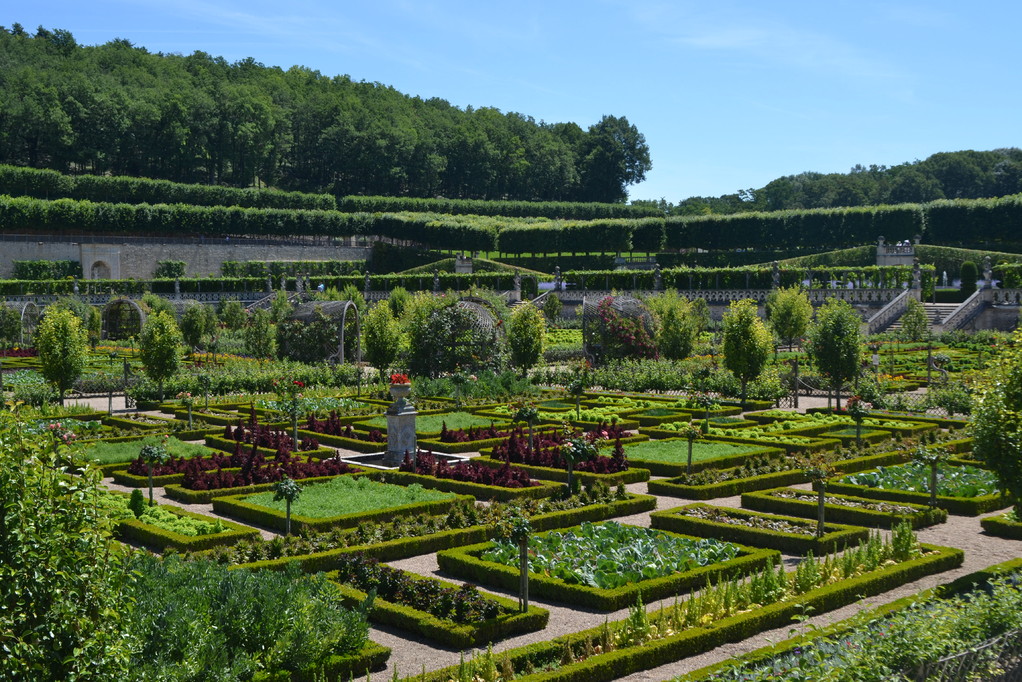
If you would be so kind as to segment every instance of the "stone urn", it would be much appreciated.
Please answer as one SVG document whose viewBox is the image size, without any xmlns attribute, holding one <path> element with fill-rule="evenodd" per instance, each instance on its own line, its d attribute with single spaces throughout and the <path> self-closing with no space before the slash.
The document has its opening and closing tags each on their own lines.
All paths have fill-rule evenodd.
<svg viewBox="0 0 1022 682">
<path fill-rule="evenodd" d="M 389 390 L 391 395 L 395 400 L 403 403 L 406 398 L 410 395 L 411 389 L 411 383 L 392 383 Z"/>
</svg>

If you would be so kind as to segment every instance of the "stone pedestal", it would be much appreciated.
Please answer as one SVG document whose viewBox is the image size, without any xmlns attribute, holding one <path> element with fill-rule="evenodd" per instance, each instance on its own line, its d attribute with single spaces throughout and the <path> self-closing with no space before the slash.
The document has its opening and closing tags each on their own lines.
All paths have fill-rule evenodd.
<svg viewBox="0 0 1022 682">
<path fill-rule="evenodd" d="M 399 465 L 404 459 L 406 453 L 414 460 L 417 450 L 416 427 L 416 420 L 417 412 L 412 404 L 406 400 L 412 387 L 408 384 L 392 384 L 390 388 L 391 395 L 395 398 L 395 402 L 386 410 L 387 428 L 387 446 L 383 464 L 390 466 Z"/>
</svg>

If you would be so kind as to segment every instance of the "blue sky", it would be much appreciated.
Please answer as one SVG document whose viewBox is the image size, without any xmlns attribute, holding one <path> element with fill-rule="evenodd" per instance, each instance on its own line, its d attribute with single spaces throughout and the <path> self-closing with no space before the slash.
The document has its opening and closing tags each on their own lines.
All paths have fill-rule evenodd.
<svg viewBox="0 0 1022 682">
<path fill-rule="evenodd" d="M 190 54 L 198 49 L 231 61 L 249 57 L 269 66 L 303 65 L 328 74 L 390 85 L 407 94 L 442 98 L 458 106 L 488 107 L 520 112 L 548 122 L 574 121 L 586 128 L 606 114 L 625 116 L 646 136 L 654 165 L 645 182 L 630 188 L 631 199 L 662 198 L 675 202 L 693 195 L 718 195 L 762 186 L 774 178 L 803 171 L 846 172 L 855 164 L 895 165 L 945 151 L 1021 146 L 1022 92 L 1020 85 L 1022 3 L 1003 1 L 950 2 L 753 0 L 679 1 L 633 0 L 462 1 L 228 0 L 23 0 L 2 6 L 0 24 L 67 29 L 84 45 L 123 37 L 154 52 Z"/>
</svg>

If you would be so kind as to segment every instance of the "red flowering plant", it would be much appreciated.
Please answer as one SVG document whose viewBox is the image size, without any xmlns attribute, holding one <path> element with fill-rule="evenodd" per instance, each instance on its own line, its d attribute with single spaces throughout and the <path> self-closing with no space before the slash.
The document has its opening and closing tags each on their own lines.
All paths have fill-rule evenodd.
<svg viewBox="0 0 1022 682">
<path fill-rule="evenodd" d="M 408 375 L 400 373 L 391 374 L 390 381 L 391 384 L 410 384 L 410 380 Z"/>
<path fill-rule="evenodd" d="M 597 305 L 597 315 L 600 319 L 601 337 L 605 357 L 610 358 L 636 357 L 654 359 L 659 356 L 653 336 L 640 317 L 630 317 L 623 315 L 613 307 L 613 297 L 607 296 Z"/>
</svg>

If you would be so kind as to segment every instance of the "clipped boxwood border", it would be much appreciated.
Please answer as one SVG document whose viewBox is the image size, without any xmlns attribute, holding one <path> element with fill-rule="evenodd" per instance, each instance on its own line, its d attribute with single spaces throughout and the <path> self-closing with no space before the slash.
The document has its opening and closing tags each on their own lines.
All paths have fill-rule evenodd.
<svg viewBox="0 0 1022 682">
<path fill-rule="evenodd" d="M 629 466 L 631 468 L 615 473 L 599 474 L 581 471 L 574 471 L 573 476 L 584 484 L 601 481 L 613 486 L 619 483 L 627 484 L 648 481 L 650 477 L 650 470 L 643 468 L 637 468 Z M 533 478 L 548 481 L 554 481 L 566 484 L 568 479 L 567 470 L 555 468 L 516 463 L 512 466 L 523 469 L 529 473 Z M 480 456 L 471 460 L 495 469 L 504 466 L 504 462 L 487 456 Z"/>
<path fill-rule="evenodd" d="M 818 613 L 834 610 L 867 597 L 885 592 L 925 576 L 953 569 L 963 564 L 964 551 L 954 548 L 921 545 L 930 554 L 813 590 L 792 600 L 773 604 L 718 620 L 705 627 L 691 628 L 672 636 L 638 646 L 602 654 L 552 670 L 519 676 L 515 680 L 553 682 L 605 682 L 706 652 L 725 644 L 740 641 L 770 629 L 788 626 L 809 607 Z M 545 660 L 558 655 L 567 640 L 577 642 L 588 637 L 597 640 L 603 631 L 602 626 L 503 652 L 514 665 L 524 665 L 526 660 Z M 406 678 L 404 682 L 444 682 L 450 679 L 458 679 L 458 665 L 429 673 Z"/>
<path fill-rule="evenodd" d="M 225 452 L 229 454 L 234 453 L 236 445 L 239 441 L 230 440 L 216 435 L 207 435 L 204 440 L 207 447 Z M 338 454 L 332 449 L 320 447 L 321 448 L 305 451 L 292 451 L 292 455 L 299 457 L 313 457 L 323 459 L 334 457 Z M 258 446 L 257 451 L 267 457 L 275 457 L 277 451 L 273 449 Z M 241 447 L 242 451 L 247 453 L 252 451 L 252 445 L 248 443 L 241 443 Z"/>
<path fill-rule="evenodd" d="M 758 549 L 739 545 L 740 554 L 734 559 L 724 562 L 609 589 L 567 583 L 545 575 L 529 573 L 530 594 L 536 596 L 603 611 L 614 611 L 633 605 L 639 595 L 647 602 L 674 596 L 726 575 L 746 574 L 758 570 L 780 554 L 775 550 Z M 518 569 L 481 559 L 480 555 L 493 544 L 488 542 L 439 552 L 438 561 L 441 570 L 458 577 L 503 589 L 517 590 L 519 575 Z"/>
<path fill-rule="evenodd" d="M 980 522 L 982 527 L 988 534 L 999 537 L 1016 540 L 1022 540 L 1022 523 L 1009 520 L 1002 514 L 982 518 Z"/>
<path fill-rule="evenodd" d="M 474 646 L 483 645 L 509 636 L 542 630 L 547 626 L 550 611 L 531 605 L 526 613 L 518 611 L 518 601 L 485 592 L 481 593 L 487 600 L 496 602 L 512 612 L 475 624 L 457 624 L 449 620 L 439 618 L 427 612 L 389 601 L 377 596 L 368 615 L 371 622 L 387 625 L 414 633 L 445 646 L 463 650 Z M 359 605 L 365 600 L 367 593 L 334 580 L 347 606 Z M 449 589 L 459 589 L 459 585 L 441 579 L 419 576 L 402 570 L 417 582 L 431 581 Z M 336 576 L 328 574 L 330 580 Z"/>
<path fill-rule="evenodd" d="M 339 555 L 358 551 L 382 561 L 392 561 L 467 545 L 485 542 L 493 533 L 493 529 L 484 524 L 460 529 L 449 530 L 423 536 L 390 540 L 380 543 L 329 550 L 301 556 L 259 561 L 243 564 L 247 568 L 259 569 L 264 568 L 279 570 L 289 563 L 297 562 L 305 572 L 329 571 L 336 568 L 335 558 Z M 529 520 L 536 531 L 574 526 L 586 521 L 594 522 L 653 510 L 656 506 L 656 498 L 642 495 L 630 495 L 625 499 L 606 504 L 596 504 L 571 510 L 558 511 L 534 516 Z"/>
<path fill-rule="evenodd" d="M 187 504 L 207 504 L 218 498 L 222 497 L 256 493 L 272 489 L 273 483 L 264 483 L 245 486 L 207 490 L 193 490 L 184 488 L 182 484 L 168 484 L 164 486 L 165 494 L 171 499 Z M 297 480 L 303 486 L 308 483 L 322 482 L 330 480 L 337 476 L 327 476 L 323 477 L 313 477 Z M 348 476 L 360 474 L 362 469 L 355 472 L 344 474 L 338 474 L 338 476 Z"/>
<path fill-rule="evenodd" d="M 562 486 L 549 482 L 542 482 L 538 485 L 525 488 L 510 488 L 446 479 L 442 479 L 427 475 L 396 471 L 372 471 L 367 474 L 379 480 L 404 485 L 417 483 L 427 488 L 464 495 L 469 495 L 481 500 L 507 501 L 520 498 L 537 499 L 554 495 Z"/>
<path fill-rule="evenodd" d="M 348 528 L 353 527 L 364 521 L 387 521 L 396 517 L 422 513 L 429 514 L 444 514 L 454 505 L 461 502 L 475 503 L 474 497 L 462 495 L 457 495 L 449 499 L 419 502 L 380 509 L 328 517 L 310 517 L 292 513 L 291 518 L 292 531 L 298 533 L 303 531 L 320 532 L 334 528 Z M 244 521 L 283 532 L 286 527 L 286 513 L 247 502 L 242 499 L 253 493 L 214 498 L 213 503 L 214 512 Z"/>
<path fill-rule="evenodd" d="M 727 515 L 739 518 L 754 518 L 783 521 L 805 526 L 810 533 L 806 535 L 769 530 L 705 519 L 679 514 L 679 510 L 696 508 L 715 509 L 712 505 L 697 503 L 651 513 L 651 527 L 682 534 L 713 538 L 730 542 L 778 550 L 785 553 L 803 555 L 811 551 L 817 556 L 834 552 L 844 548 L 856 546 L 859 542 L 868 538 L 869 532 L 868 528 L 825 522 L 825 535 L 818 538 L 814 536 L 815 523 L 802 518 L 782 516 L 728 508 L 717 508 Z"/>
<path fill-rule="evenodd" d="M 943 496 L 939 495 L 936 498 L 937 506 L 946 510 L 951 514 L 966 516 L 974 516 L 1002 509 L 1014 503 L 1010 494 L 996 494 L 967 498 Z M 871 499 L 905 502 L 928 505 L 930 497 L 929 493 L 924 493 L 882 489 L 840 482 L 838 477 L 827 480 L 827 491 L 835 493 L 856 496 Z"/>
<path fill-rule="evenodd" d="M 797 469 L 701 485 L 689 485 L 676 482 L 678 478 L 662 480 L 650 480 L 647 485 L 649 494 L 696 500 L 705 500 L 738 495 L 745 492 L 787 486 L 806 482 L 809 480 L 802 470 Z"/>
<path fill-rule="evenodd" d="M 182 552 L 190 552 L 206 550 L 215 547 L 230 545 L 260 535 L 257 529 L 206 515 L 193 512 L 167 505 L 160 506 L 177 515 L 208 522 L 220 521 L 229 530 L 216 534 L 193 536 L 184 535 L 131 519 L 120 520 L 115 526 L 115 535 L 120 539 L 136 542 L 161 551 L 172 549 Z"/>
<path fill-rule="evenodd" d="M 910 523 L 913 529 L 917 529 L 945 522 L 948 514 L 946 510 L 907 502 L 898 502 L 918 510 L 912 514 L 902 514 L 886 513 L 832 503 L 825 503 L 825 519 L 839 523 L 878 528 L 890 529 L 899 523 L 906 522 Z M 780 489 L 742 493 L 741 505 L 748 509 L 770 513 L 778 513 L 812 519 L 817 517 L 818 508 L 816 500 L 802 500 L 777 497 L 774 493 L 783 490 L 791 491 L 796 489 Z M 825 495 L 851 501 L 876 503 L 877 500 L 833 493 L 828 489 Z M 800 493 L 815 494 L 809 491 L 799 490 Z"/>
<path fill-rule="evenodd" d="M 712 468 L 730 468 L 739 466 L 752 458 L 762 456 L 775 456 L 779 457 L 785 454 L 782 449 L 771 447 L 757 447 L 750 451 L 716 458 L 693 461 L 692 471 L 697 472 Z M 686 463 L 672 463 L 646 459 L 629 454 L 626 448 L 626 454 L 629 460 L 634 466 L 649 470 L 652 475 L 659 476 L 676 477 L 686 473 Z M 676 437 L 663 439 L 658 442 L 677 441 L 680 449 L 687 453 L 688 440 Z"/>
<path fill-rule="evenodd" d="M 119 468 L 110 472 L 110 475 L 113 479 L 114 483 L 128 487 L 137 488 L 148 488 L 149 482 L 147 475 L 135 475 L 128 473 L 127 468 Z M 152 481 L 153 487 L 163 487 L 170 484 L 181 484 L 184 480 L 184 473 L 175 473 L 177 474 L 154 475 Z M 125 463 L 119 463 L 117 467 L 124 467 Z M 240 469 L 233 469 L 233 471 L 240 471 Z"/>
<path fill-rule="evenodd" d="M 313 668 L 295 672 L 256 672 L 253 677 L 253 682 L 311 682 L 324 679 L 339 680 L 367 677 L 370 672 L 383 669 L 391 654 L 391 649 L 370 641 L 360 651 L 353 654 L 331 656 L 322 664 Z"/>
</svg>

